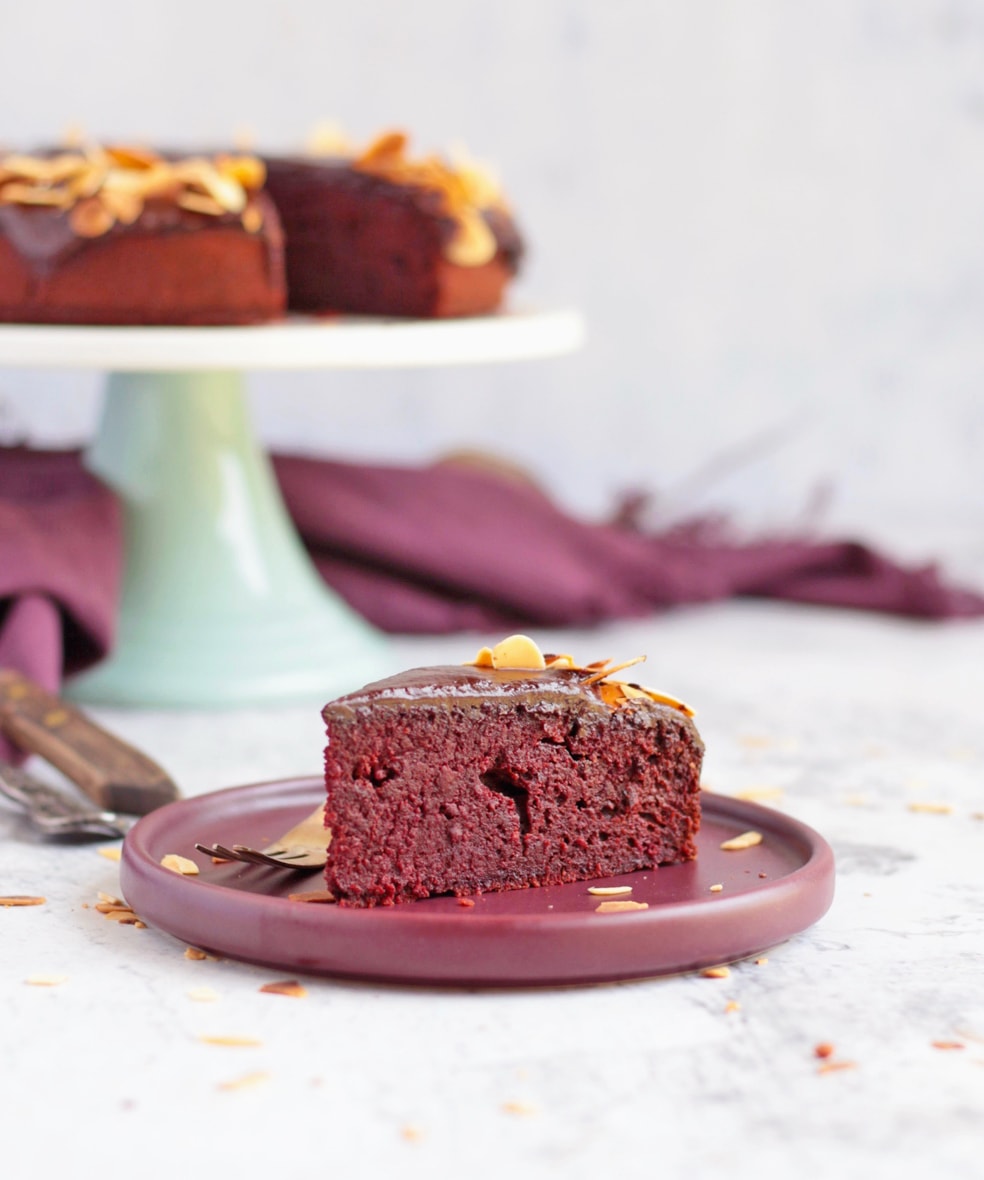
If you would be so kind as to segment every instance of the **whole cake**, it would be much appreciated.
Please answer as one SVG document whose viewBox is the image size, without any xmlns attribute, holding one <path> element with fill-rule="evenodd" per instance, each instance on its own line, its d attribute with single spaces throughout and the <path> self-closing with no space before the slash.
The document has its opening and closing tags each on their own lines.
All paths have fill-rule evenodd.
<svg viewBox="0 0 984 1180">
<path fill-rule="evenodd" d="M 689 709 L 677 700 L 612 676 L 627 665 L 610 667 L 610 660 L 580 667 L 567 655 L 543 656 L 532 640 L 516 635 L 492 649 L 483 649 L 471 665 L 419 668 L 370 685 L 325 706 L 328 851 L 325 883 L 340 903 L 369 907 L 445 893 L 465 894 L 600 878 L 694 858 L 700 818 L 699 784 L 703 747 Z"/>
<path fill-rule="evenodd" d="M 283 314 L 286 300 L 281 225 L 264 187 L 263 162 L 250 156 L 171 158 L 141 149 L 90 147 L 40 155 L 0 155 L 0 320 L 11 322 L 91 324 L 244 324 L 267 321 Z"/>
<path fill-rule="evenodd" d="M 496 185 L 480 170 L 470 165 L 453 165 L 436 156 L 415 160 L 408 155 L 406 135 L 393 131 L 382 136 L 361 153 L 324 157 L 267 158 L 268 190 L 278 209 L 285 231 L 289 307 L 297 312 L 320 313 L 338 312 L 426 318 L 463 316 L 492 311 L 500 305 L 505 288 L 519 267 L 523 249 L 518 230 Z"/>
</svg>

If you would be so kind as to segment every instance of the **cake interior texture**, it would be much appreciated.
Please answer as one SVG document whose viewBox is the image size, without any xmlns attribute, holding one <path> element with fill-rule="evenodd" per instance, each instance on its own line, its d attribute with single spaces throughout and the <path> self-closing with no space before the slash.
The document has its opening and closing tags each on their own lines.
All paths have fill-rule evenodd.
<svg viewBox="0 0 984 1180">
<path fill-rule="evenodd" d="M 458 266 L 447 260 L 444 251 L 455 230 L 454 222 L 444 213 L 440 192 L 360 172 L 345 160 L 312 161 L 295 158 L 267 159 L 267 185 L 282 220 L 286 237 L 286 261 L 290 308 L 301 313 L 340 312 L 426 318 L 456 317 L 495 309 L 518 266 L 521 248 L 518 234 L 509 217 L 497 209 L 484 214 L 499 247 L 481 266 Z"/>
<path fill-rule="evenodd" d="M 463 667 L 419 669 L 378 683 L 326 707 L 326 824 L 332 830 L 325 883 L 342 904 L 385 904 L 445 893 L 465 894 L 605 877 L 692 859 L 700 820 L 699 782 L 703 745 L 690 716 L 675 707 L 639 697 L 613 709 L 579 671 L 563 669 L 541 672 Z"/>
</svg>

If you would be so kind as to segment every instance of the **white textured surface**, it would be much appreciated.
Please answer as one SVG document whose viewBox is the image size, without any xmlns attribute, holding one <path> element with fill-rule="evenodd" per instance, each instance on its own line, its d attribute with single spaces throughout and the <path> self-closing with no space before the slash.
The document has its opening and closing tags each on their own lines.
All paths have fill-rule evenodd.
<svg viewBox="0 0 984 1180">
<path fill-rule="evenodd" d="M 725 981 L 688 976 L 602 987 L 510 992 L 405 989 L 305 979 L 310 995 L 300 1001 L 257 992 L 279 973 L 232 962 L 191 962 L 169 936 L 112 924 L 83 904 L 117 888 L 117 870 L 90 846 L 55 849 L 34 844 L 16 814 L 0 803 L 1 891 L 44 894 L 47 906 L 0 910 L 0 1077 L 4 1178 L 49 1177 L 81 1155 L 112 1174 L 171 1178 L 237 1158 L 228 1174 L 246 1177 L 314 1170 L 335 1176 L 590 1177 L 649 1174 L 734 1177 L 981 1176 L 984 1097 L 984 890 L 980 870 L 984 814 L 984 623 L 930 626 L 835 612 L 749 603 L 686 611 L 590 634 L 542 633 L 541 644 L 591 657 L 651 653 L 645 678 L 694 704 L 707 745 L 706 782 L 721 793 L 781 787 L 779 806 L 823 832 L 838 854 L 838 886 L 833 908 L 816 927 L 770 952 L 767 964 L 741 963 Z M 321 736 L 316 708 L 261 714 L 104 713 L 101 718 L 163 762 L 188 792 L 318 770 Z M 483 637 L 393 642 L 393 667 L 470 658 Z M 822 1075 L 812 1050 L 824 1040 L 856 1068 Z M 256 1036 L 258 1048 L 224 1048 L 201 1043 L 201 1034 Z M 59 987 L 37 989 L 22 982 L 37 971 L 68 975 Z M 228 1092 L 221 1085 L 257 1071 L 268 1077 L 254 1088 Z M 205 985 L 219 993 L 214 1002 L 195 1002 L 187 992 Z M 911 811 L 910 803 L 945 803 L 948 815 Z M 953 1040 L 963 1049 L 935 1049 L 932 1042 Z"/>
</svg>

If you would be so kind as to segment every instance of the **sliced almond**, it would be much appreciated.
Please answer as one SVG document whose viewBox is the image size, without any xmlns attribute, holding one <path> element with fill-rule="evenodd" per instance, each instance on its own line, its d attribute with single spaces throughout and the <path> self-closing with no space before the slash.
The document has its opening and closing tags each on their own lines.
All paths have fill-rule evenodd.
<svg viewBox="0 0 984 1180">
<path fill-rule="evenodd" d="M 147 149 L 117 145 L 106 147 L 106 154 L 117 164 L 126 169 L 131 170 L 145 171 L 161 164 L 161 157 L 156 153 Z"/>
<path fill-rule="evenodd" d="M 717 966 L 701 969 L 700 976 L 704 978 L 722 979 L 730 977 L 731 972 L 727 966 Z"/>
<path fill-rule="evenodd" d="M 762 833 L 754 830 L 749 830 L 739 835 L 723 841 L 719 846 L 721 850 L 728 851 L 742 850 L 756 846 L 763 842 L 763 837 Z"/>
<path fill-rule="evenodd" d="M 12 908 L 15 907 L 24 907 L 41 905 L 46 903 L 46 898 L 41 896 L 25 895 L 8 895 L 6 896 L 0 896 L 0 907 Z"/>
<path fill-rule="evenodd" d="M 217 158 L 215 166 L 222 175 L 230 178 L 247 190 L 259 190 L 266 181 L 266 168 L 262 160 L 252 155 L 223 156 Z"/>
<path fill-rule="evenodd" d="M 648 903 L 629 900 L 604 901 L 595 908 L 595 913 L 606 913 L 625 912 L 637 910 L 645 910 L 649 908 Z"/>
<path fill-rule="evenodd" d="M 593 896 L 610 897 L 628 894 L 632 892 L 632 886 L 624 885 L 619 886 L 593 886 L 588 888 L 587 892 Z"/>
<path fill-rule="evenodd" d="M 67 982 L 69 976 L 61 974 L 38 973 L 27 977 L 24 982 L 29 985 L 47 987 L 57 986 Z"/>
<path fill-rule="evenodd" d="M 709 886 L 709 891 L 717 893 L 723 891 L 724 887 L 723 883 L 716 883 Z"/>
<path fill-rule="evenodd" d="M 114 215 L 98 197 L 94 196 L 79 201 L 69 212 L 69 222 L 73 231 L 80 237 L 87 238 L 100 237 L 112 229 L 116 219 Z"/>
<path fill-rule="evenodd" d="M 496 669 L 515 669 L 544 670 L 546 666 L 544 658 L 537 644 L 526 635 L 517 634 L 504 639 L 492 649 L 491 658 Z"/>
<path fill-rule="evenodd" d="M 189 211 L 216 217 L 224 215 L 227 211 L 224 206 L 210 196 L 200 194 L 193 192 L 186 192 L 178 196 L 176 204 Z"/>
<path fill-rule="evenodd" d="M 944 815 L 952 813 L 953 809 L 951 805 L 938 802 L 912 802 L 908 804 L 908 810 L 912 812 Z"/>
<path fill-rule="evenodd" d="M 304 998 L 308 994 L 306 988 L 297 980 L 281 980 L 262 985 L 259 989 L 261 993 L 287 996 L 293 998 Z"/>
<path fill-rule="evenodd" d="M 206 952 L 197 947 L 187 946 L 184 952 L 184 957 L 189 960 L 200 961 L 205 960 L 209 957 Z"/>
<path fill-rule="evenodd" d="M 187 993 L 188 998 L 198 1002 L 213 1002 L 219 1000 L 219 993 L 207 986 L 200 986 L 189 989 Z"/>
<path fill-rule="evenodd" d="M 64 189 L 39 187 L 14 181 L 5 184 L 0 191 L 0 203 L 61 208 L 66 208 L 72 203 L 72 198 Z"/>
<path fill-rule="evenodd" d="M 244 1089 L 253 1088 L 268 1081 L 270 1076 L 267 1072 L 256 1071 L 228 1081 L 219 1083 L 217 1088 L 222 1091 L 235 1091 Z"/>
<path fill-rule="evenodd" d="M 329 904 L 336 901 L 335 895 L 326 889 L 301 892 L 289 893 L 288 898 L 292 902 Z"/>
<path fill-rule="evenodd" d="M 258 205 L 254 204 L 249 204 L 243 211 L 241 218 L 241 222 L 244 228 L 247 232 L 252 234 L 259 233 L 264 224 L 264 219 L 262 211 Z"/>
<path fill-rule="evenodd" d="M 143 197 L 138 194 L 110 188 L 105 188 L 100 195 L 100 200 L 119 222 L 125 225 L 133 224 L 140 216 L 144 207 Z"/>
<path fill-rule="evenodd" d="M 484 265 L 494 258 L 498 249 L 496 237 L 484 217 L 479 211 L 469 209 L 460 211 L 456 217 L 456 229 L 451 239 L 445 246 L 443 252 L 446 260 L 457 266 L 471 268 Z"/>
<path fill-rule="evenodd" d="M 160 861 L 161 866 L 174 872 L 183 875 L 199 875 L 199 868 L 197 863 L 190 859 L 176 854 L 167 854 Z"/>
<path fill-rule="evenodd" d="M 97 850 L 99 855 L 111 861 L 120 861 L 121 857 L 121 848 L 114 846 L 102 847 Z"/>
</svg>

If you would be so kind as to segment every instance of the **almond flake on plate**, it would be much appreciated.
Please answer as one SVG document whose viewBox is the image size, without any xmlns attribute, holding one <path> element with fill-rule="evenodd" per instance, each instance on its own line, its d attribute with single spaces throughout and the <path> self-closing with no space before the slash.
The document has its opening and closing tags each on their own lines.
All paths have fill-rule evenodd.
<svg viewBox="0 0 984 1180">
<path fill-rule="evenodd" d="M 728 851 L 741 850 L 756 846 L 762 843 L 763 839 L 762 833 L 753 830 L 749 830 L 739 835 L 723 841 L 719 846 L 721 850 Z"/>
<path fill-rule="evenodd" d="M 604 913 L 625 912 L 635 910 L 645 910 L 649 908 L 648 903 L 629 900 L 613 900 L 603 902 L 596 907 L 594 912 L 599 913 Z"/>
<path fill-rule="evenodd" d="M 182 875 L 199 875 L 199 868 L 196 863 L 188 858 L 175 854 L 167 854 L 160 861 L 161 865 L 165 868 Z"/>
<path fill-rule="evenodd" d="M 628 894 L 632 892 L 633 886 L 622 885 L 620 886 L 611 886 L 607 887 L 601 886 L 593 886 L 588 888 L 587 892 L 593 896 L 610 897 Z"/>
<path fill-rule="evenodd" d="M 326 904 L 335 902 L 335 897 L 329 890 L 323 889 L 303 892 L 292 893 L 288 895 L 288 899 L 293 902 L 310 903 L 319 903 Z"/>
</svg>

